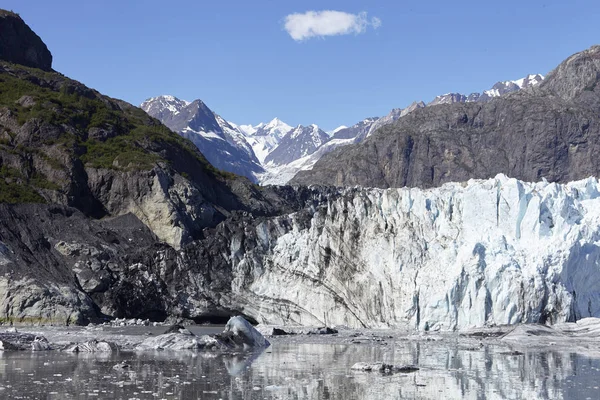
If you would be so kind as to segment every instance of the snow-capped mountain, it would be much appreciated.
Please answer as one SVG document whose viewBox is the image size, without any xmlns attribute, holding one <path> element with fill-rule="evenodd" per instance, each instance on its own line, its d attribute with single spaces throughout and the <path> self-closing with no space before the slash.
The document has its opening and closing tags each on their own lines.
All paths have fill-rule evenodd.
<svg viewBox="0 0 600 400">
<path fill-rule="evenodd" d="M 492 98 L 500 96 L 539 84 L 545 79 L 541 74 L 530 74 L 523 78 L 517 79 L 517 80 L 497 82 L 493 87 L 480 93 L 472 93 L 467 96 L 460 93 L 449 93 L 438 96 L 426 105 L 431 106 L 441 104 L 448 104 L 460 102 L 483 102 L 488 101 Z"/>
<path fill-rule="evenodd" d="M 467 96 L 459 93 L 447 93 L 442 95 L 436 96 L 436 98 L 426 105 L 429 106 L 433 106 L 441 104 L 449 104 L 461 102 L 467 102 Z M 481 95 L 476 93 L 469 96 L 475 96 L 471 98 L 479 99 Z"/>
<path fill-rule="evenodd" d="M 474 93 L 468 96 L 458 93 L 449 93 L 437 97 L 427 105 L 423 101 L 415 102 L 403 109 L 399 108 L 392 109 L 388 115 L 378 118 L 367 118 L 348 128 L 339 129 L 333 134 L 332 139 L 340 139 L 340 142 L 334 141 L 321 151 L 315 151 L 310 157 L 299 159 L 278 171 L 284 178 L 291 174 L 291 170 L 295 168 L 299 171 L 312 169 L 312 167 L 321 156 L 330 152 L 337 147 L 361 142 L 382 127 L 390 124 L 419 108 L 443 104 L 462 102 L 486 102 L 492 98 L 536 85 L 543 81 L 544 77 L 536 73 L 514 81 L 505 81 L 496 83 L 492 88 L 481 93 Z M 281 177 L 274 178 L 272 169 L 267 168 L 268 172 L 261 180 L 277 183 L 281 183 Z"/>
<path fill-rule="evenodd" d="M 225 137 L 228 142 L 233 145 L 241 149 L 247 153 L 251 158 L 255 158 L 255 154 L 252 147 L 248 142 L 246 137 L 243 131 L 239 129 L 239 127 L 233 123 L 227 121 L 220 116 L 216 114 L 215 115 L 217 122 L 223 131 Z"/>
<path fill-rule="evenodd" d="M 333 134 L 332 139 L 353 139 L 361 137 L 366 137 L 372 126 L 380 117 L 371 117 L 363 120 L 349 127 L 344 128 L 339 130 Z"/>
<path fill-rule="evenodd" d="M 257 183 L 257 176 L 265 171 L 255 156 L 252 148 L 246 140 L 244 133 L 208 108 L 201 100 L 196 100 L 190 103 L 172 96 L 158 96 L 145 101 L 141 106 L 148 114 L 161 120 L 167 127 L 192 141 L 204 155 L 211 164 L 220 169 L 247 177 Z"/>
<path fill-rule="evenodd" d="M 280 169 L 315 152 L 323 144 L 331 138 L 315 125 L 293 127 L 276 118 L 267 123 L 261 123 L 257 125 L 238 125 L 229 121 L 215 113 L 200 100 L 190 102 L 168 95 L 147 99 L 141 106 L 148 114 L 159 119 L 172 130 L 191 140 L 214 166 L 223 170 L 246 176 L 256 183 L 268 178 L 274 178 L 274 182 L 284 184 L 300 169 L 293 165 L 307 165 L 312 167 L 317 158 L 312 162 L 301 161 L 289 166 L 285 181 L 280 178 Z M 265 174 L 265 166 L 269 164 L 269 174 Z"/>
<path fill-rule="evenodd" d="M 511 81 L 498 82 L 490 89 L 483 92 L 482 96 L 478 99 L 479 101 L 486 96 L 489 98 L 497 97 L 505 94 L 536 85 L 542 82 L 544 78 L 542 75 L 538 74 L 534 75 L 530 74 L 523 78 L 517 80 Z"/>
<path fill-rule="evenodd" d="M 162 121 L 164 118 L 171 118 L 179 113 L 183 108 L 187 107 L 190 103 L 184 100 L 181 100 L 173 96 L 167 95 L 147 99 L 141 106 L 148 114 Z"/>
<path fill-rule="evenodd" d="M 327 134 L 316 125 L 306 126 L 299 125 L 295 128 L 291 130 L 282 138 L 277 147 L 272 150 L 265 159 L 265 164 L 282 165 L 288 164 L 298 159 L 309 155 L 313 153 L 322 145 L 327 142 L 330 138 Z"/>
<path fill-rule="evenodd" d="M 310 169 L 324 155 L 339 147 L 363 141 L 382 127 L 393 123 L 404 116 L 419 108 L 458 102 L 486 102 L 493 98 L 536 85 L 543 81 L 544 77 L 538 73 L 516 80 L 499 82 L 483 92 L 466 95 L 458 93 L 450 93 L 438 96 L 428 104 L 421 102 L 413 102 L 409 107 L 392 109 L 386 116 L 367 118 L 349 127 L 341 126 L 327 133 L 314 124 L 306 126 L 299 125 L 295 128 L 276 118 L 267 123 L 261 123 L 257 125 L 239 124 L 228 121 L 212 111 L 200 99 L 190 102 L 171 96 L 159 96 L 146 101 L 140 106 L 149 114 L 159 119 L 172 130 L 193 141 L 210 162 L 218 168 L 248 177 L 255 182 L 263 184 L 285 184 L 299 171 Z"/>
<path fill-rule="evenodd" d="M 245 134 L 245 138 L 252 148 L 258 160 L 262 163 L 264 163 L 265 159 L 273 149 L 277 147 L 282 138 L 290 131 L 294 128 L 277 118 L 275 118 L 266 124 L 262 123 L 256 126 L 246 125 L 240 125 L 239 128 Z"/>
<path fill-rule="evenodd" d="M 286 185 L 299 171 L 312 169 L 315 163 L 323 156 L 339 147 L 351 144 L 355 142 L 355 138 L 341 139 L 332 138 L 320 146 L 313 153 L 295 160 L 287 164 L 281 165 L 266 164 L 265 168 L 267 172 L 259 177 L 260 183 L 264 185 Z"/>
</svg>

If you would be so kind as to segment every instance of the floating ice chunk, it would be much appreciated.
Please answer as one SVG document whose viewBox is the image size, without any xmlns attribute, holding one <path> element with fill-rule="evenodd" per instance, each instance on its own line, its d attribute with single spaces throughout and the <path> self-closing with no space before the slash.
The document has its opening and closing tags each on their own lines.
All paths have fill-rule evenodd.
<svg viewBox="0 0 600 400">
<path fill-rule="evenodd" d="M 109 353 L 118 352 L 118 347 L 115 343 L 104 341 L 93 340 L 85 342 L 71 345 L 64 349 L 64 351 L 71 352 L 80 353 L 78 352 L 87 353 L 97 353 L 95 352 L 104 353 Z"/>
<path fill-rule="evenodd" d="M 404 373 L 415 372 L 419 370 L 419 368 L 415 366 L 411 365 L 403 366 L 397 366 L 380 362 L 366 363 L 368 362 L 359 362 L 354 364 L 351 368 L 351 370 L 361 371 L 368 372 L 374 372 L 391 373 L 400 372 Z"/>
<path fill-rule="evenodd" d="M 217 337 L 229 345 L 235 347 L 251 348 L 264 347 L 268 347 L 270 344 L 261 333 L 257 330 L 246 320 L 240 316 L 234 316 L 236 317 L 231 317 L 227 323 L 223 333 Z"/>
<path fill-rule="evenodd" d="M 191 334 L 172 332 L 145 339 L 143 342 L 136 346 L 136 350 L 189 350 L 212 349 L 220 349 L 225 347 L 219 340 L 214 337 L 208 335 L 198 336 Z"/>
</svg>

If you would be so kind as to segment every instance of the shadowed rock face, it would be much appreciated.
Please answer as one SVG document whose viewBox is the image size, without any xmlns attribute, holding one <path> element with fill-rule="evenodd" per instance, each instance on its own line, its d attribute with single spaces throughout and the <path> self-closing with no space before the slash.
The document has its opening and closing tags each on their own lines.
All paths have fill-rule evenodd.
<svg viewBox="0 0 600 400">
<path fill-rule="evenodd" d="M 50 71 L 52 66 L 52 55 L 44 43 L 17 14 L 11 12 L 0 10 L 0 44 L 0 59 L 18 64 L 41 69 L 46 71 Z"/>
<path fill-rule="evenodd" d="M 499 173 L 527 181 L 537 181 L 545 177 L 548 181 L 565 182 L 599 174 L 600 161 L 596 155 L 600 149 L 600 46 L 594 46 L 567 59 L 556 68 L 542 84 L 491 100 L 487 103 L 461 103 L 435 106 L 418 109 L 389 126 L 384 127 L 363 143 L 342 148 L 327 155 L 317 162 L 312 170 L 300 172 L 291 182 L 296 184 L 355 185 L 375 187 L 436 187 L 446 182 L 492 177 Z"/>
</svg>

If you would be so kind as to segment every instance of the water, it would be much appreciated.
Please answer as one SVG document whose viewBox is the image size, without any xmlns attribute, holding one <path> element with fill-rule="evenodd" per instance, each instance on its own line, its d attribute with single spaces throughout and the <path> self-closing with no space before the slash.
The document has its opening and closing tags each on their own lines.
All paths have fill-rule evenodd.
<svg viewBox="0 0 600 400">
<path fill-rule="evenodd" d="M 441 342 L 390 340 L 375 344 L 319 343 L 303 343 L 300 336 L 298 340 L 273 339 L 273 345 L 262 353 L 221 354 L 210 352 L 121 352 L 117 354 L 73 354 L 56 351 L 44 352 L 0 352 L 0 398 L 5 399 L 388 399 L 482 399 L 486 398 L 533 399 L 600 399 L 600 359 L 574 353 L 545 351 L 525 351 L 521 354 L 510 353 L 505 346 L 491 345 L 468 347 L 458 342 Z M 414 364 L 421 368 L 416 373 L 388 375 L 351 371 L 350 366 L 359 361 L 381 361 L 397 365 Z M 119 371 L 113 367 L 124 362 L 130 367 Z"/>
</svg>

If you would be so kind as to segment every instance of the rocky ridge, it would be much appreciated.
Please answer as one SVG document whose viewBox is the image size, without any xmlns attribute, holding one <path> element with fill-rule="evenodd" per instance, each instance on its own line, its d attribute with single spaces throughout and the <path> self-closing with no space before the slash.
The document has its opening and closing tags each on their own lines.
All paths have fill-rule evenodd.
<svg viewBox="0 0 600 400">
<path fill-rule="evenodd" d="M 600 129 L 598 114 L 600 99 L 600 45 L 576 54 L 562 63 L 540 84 L 482 102 L 443 104 L 418 109 L 393 124 L 382 128 L 363 143 L 342 148 L 328 154 L 317 162 L 312 170 L 300 172 L 291 182 L 295 184 L 356 185 L 380 187 L 401 187 L 405 186 L 434 187 L 450 181 L 463 181 L 473 178 L 488 178 L 501 173 L 527 181 L 537 181 L 543 178 L 557 182 L 567 182 L 598 174 L 599 166 L 595 157 Z"/>
<path fill-rule="evenodd" d="M 51 71 L 52 63 L 52 55 L 45 44 L 38 35 L 29 28 L 23 21 L 19 15 L 13 12 L 5 10 L 0 10 L 0 44 L 0 59 L 34 68 L 38 68 L 47 71 Z"/>
<path fill-rule="evenodd" d="M 241 173 L 262 185 L 277 184 L 286 184 L 299 171 L 310 170 L 316 162 L 324 155 L 339 147 L 362 142 L 380 128 L 390 124 L 417 109 L 442 104 L 473 102 L 486 102 L 493 98 L 536 85 L 544 79 L 539 73 L 514 81 L 497 82 L 492 88 L 481 93 L 475 93 L 468 96 L 456 93 L 439 96 L 427 105 L 423 102 L 414 102 L 406 108 L 394 108 L 387 116 L 367 118 L 349 127 L 342 126 L 327 134 L 314 125 L 293 128 L 277 118 L 266 124 L 262 123 L 256 126 L 246 125 L 237 125 L 222 118 L 209 109 L 199 99 L 192 103 L 170 96 L 159 96 L 147 100 L 140 106 L 152 116 L 158 118 L 173 130 L 193 141 L 203 153 L 209 154 L 209 161 L 219 168 L 232 172 Z M 253 160 L 250 166 L 246 161 L 249 156 Z M 226 140 L 228 144 L 215 140 L 220 138 Z M 193 107 L 194 103 L 202 104 L 202 107 Z M 224 144 L 228 149 L 220 149 Z"/>
</svg>

